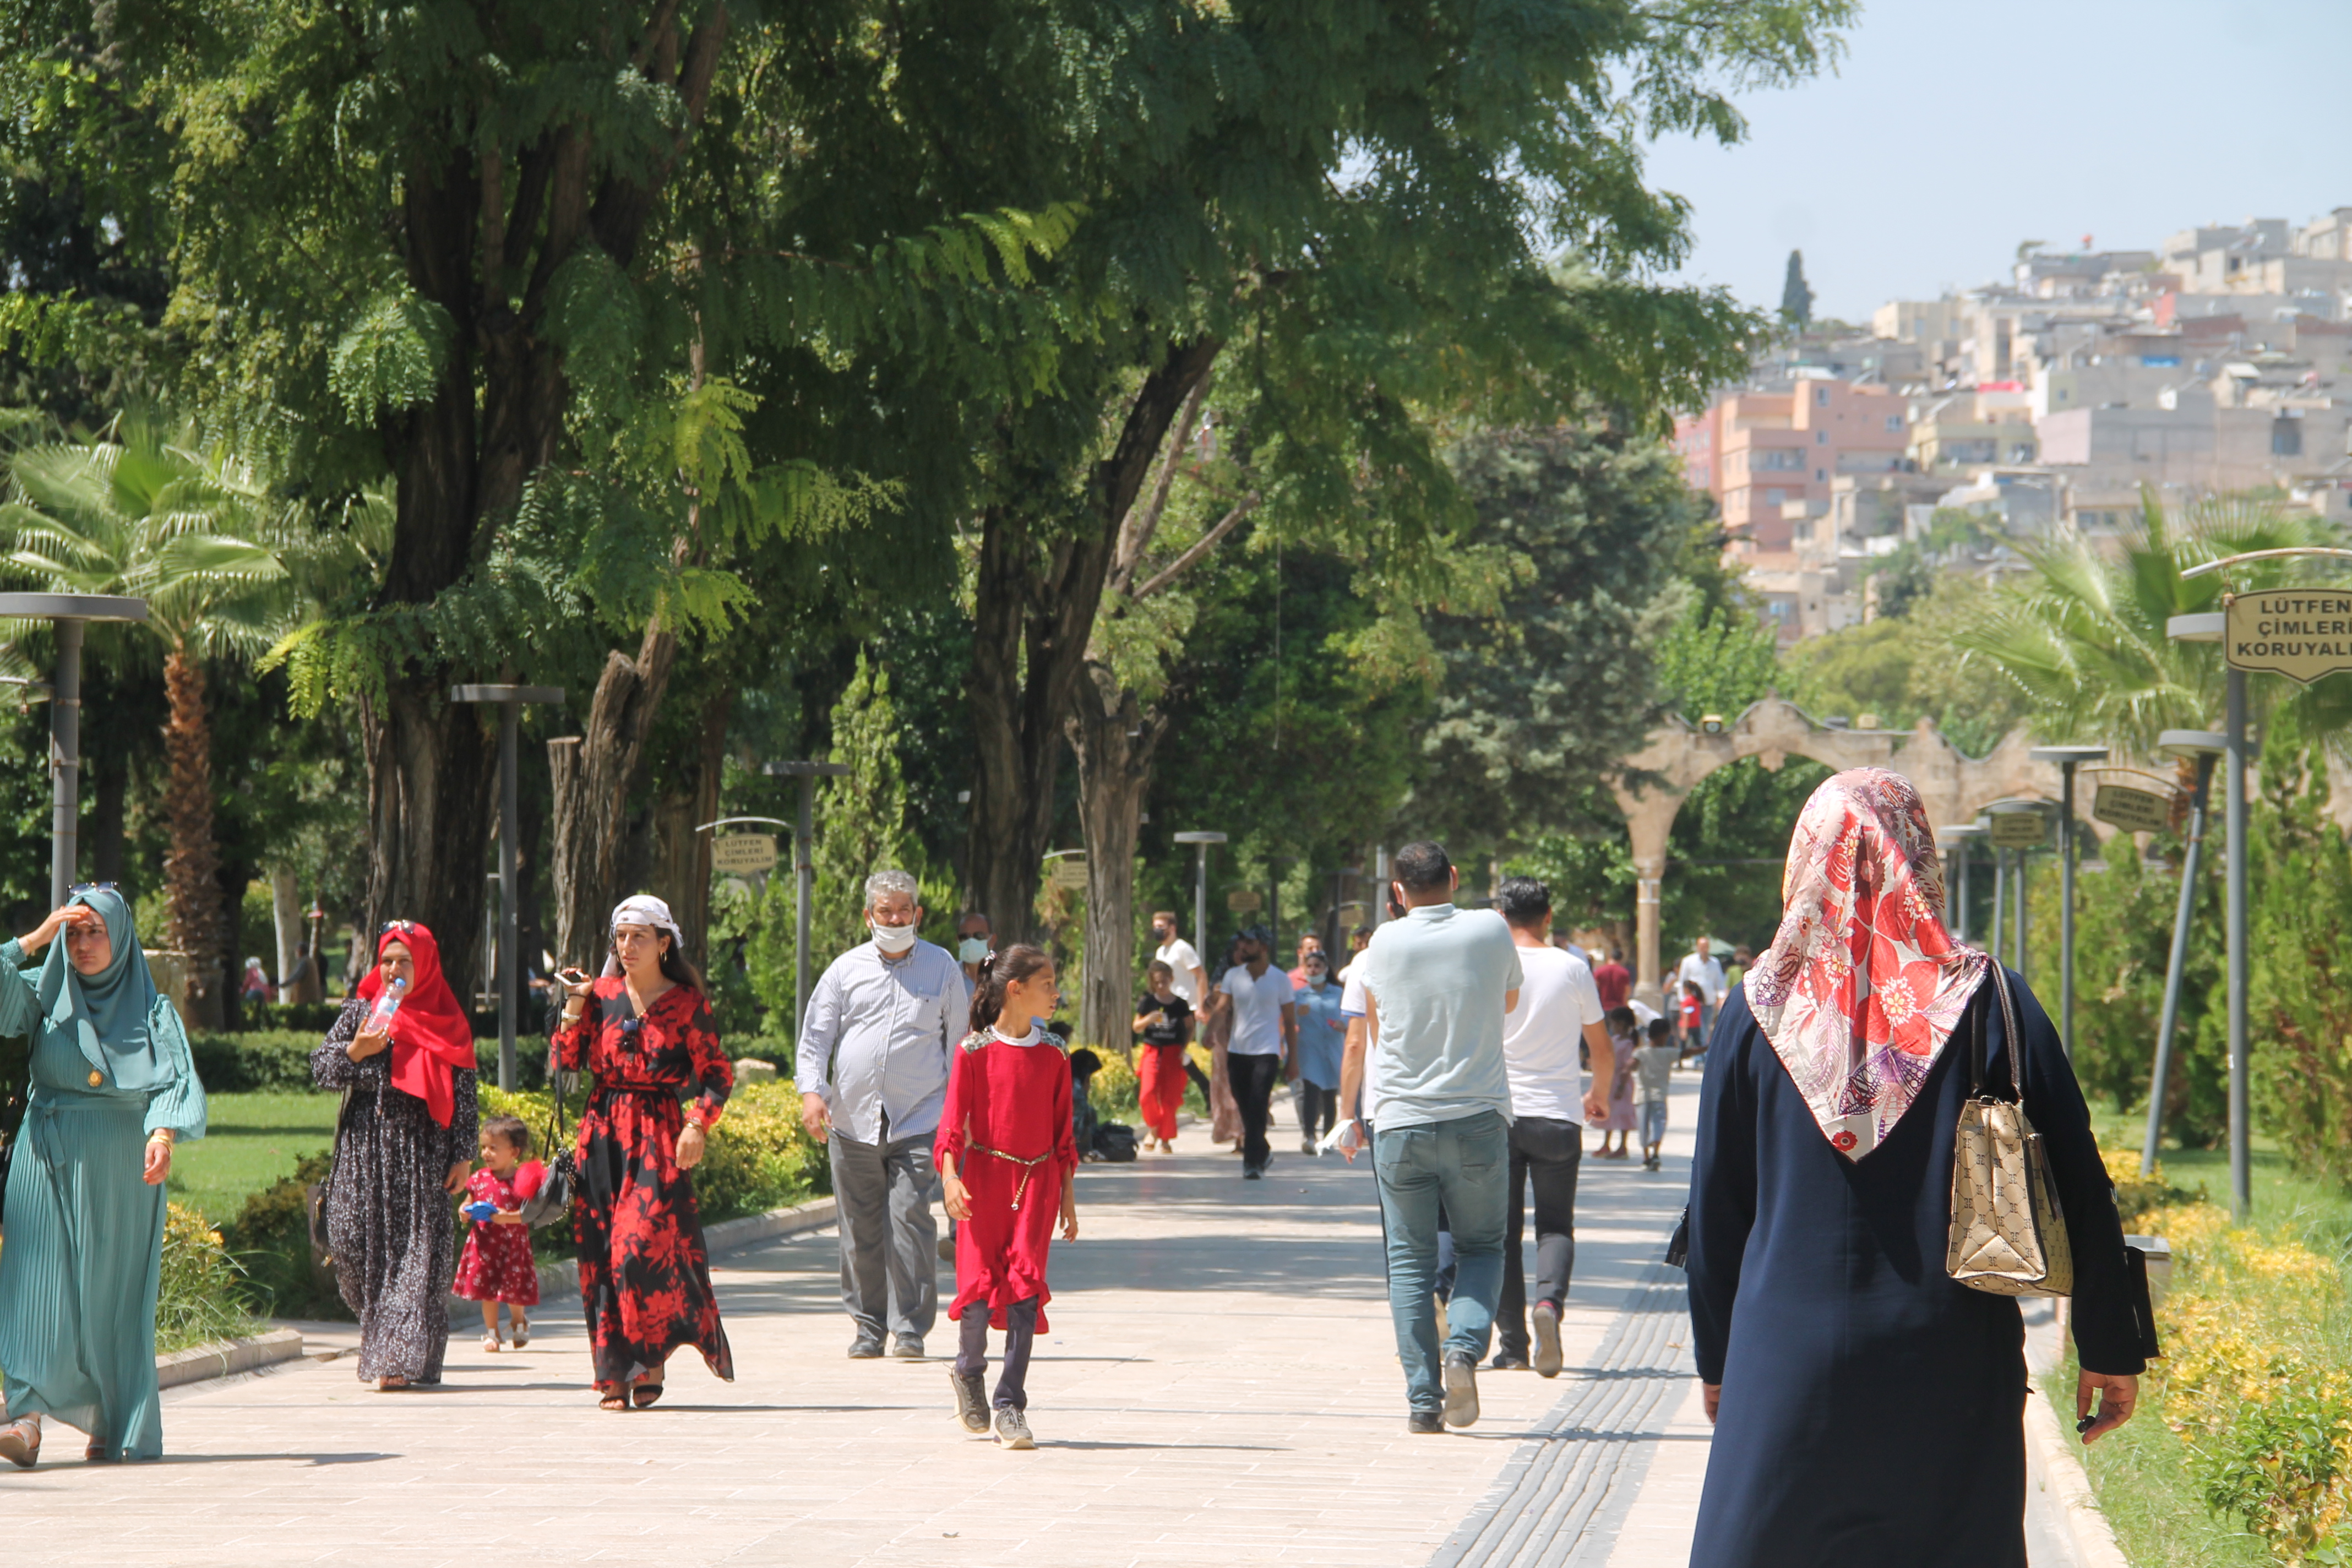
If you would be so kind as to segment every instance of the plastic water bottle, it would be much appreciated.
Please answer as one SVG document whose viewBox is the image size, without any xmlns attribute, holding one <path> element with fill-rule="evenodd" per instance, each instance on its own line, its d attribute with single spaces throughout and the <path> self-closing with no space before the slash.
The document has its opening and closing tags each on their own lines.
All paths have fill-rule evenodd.
<svg viewBox="0 0 2352 1568">
<path fill-rule="evenodd" d="M 377 1034 L 386 1032 L 404 998 L 407 982 L 404 979 L 394 979 L 380 994 L 369 1017 L 364 1032 Z"/>
</svg>

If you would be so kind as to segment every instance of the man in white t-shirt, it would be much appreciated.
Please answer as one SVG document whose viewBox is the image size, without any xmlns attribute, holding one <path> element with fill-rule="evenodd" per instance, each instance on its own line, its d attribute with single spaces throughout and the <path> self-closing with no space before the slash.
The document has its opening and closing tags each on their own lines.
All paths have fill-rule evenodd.
<svg viewBox="0 0 2352 1568">
<path fill-rule="evenodd" d="M 1584 1117 L 1606 1114 L 1606 1089 L 1613 1072 L 1613 1051 L 1591 966 L 1550 942 L 1551 904 L 1546 885 L 1530 878 L 1510 878 L 1502 882 L 1496 901 L 1519 953 L 1524 978 L 1514 1007 L 1506 1014 L 1504 1045 L 1513 1115 L 1509 1134 L 1508 1204 L 1503 1282 L 1496 1313 L 1497 1350 L 1491 1364 L 1501 1370 L 1530 1365 L 1529 1322 L 1533 1323 L 1532 1367 L 1549 1379 L 1563 1366 L 1559 1324 L 1574 1263 L 1573 1219 Z M 1537 1238 L 1534 1301 L 1530 1313 L 1523 1264 L 1525 1200 L 1532 1184 Z M 1580 1046 L 1590 1048 L 1593 1089 L 1585 1089 Z"/>
<path fill-rule="evenodd" d="M 1696 983 L 1701 994 L 1702 1010 L 1700 1039 L 1704 1043 L 1711 1031 L 1713 1020 L 1726 990 L 1725 972 L 1720 961 L 1710 954 L 1710 939 L 1703 934 L 1696 939 L 1693 951 L 1685 956 L 1676 968 L 1674 985 L 1666 998 L 1668 1016 L 1675 1016 L 1680 1005 L 1682 984 Z"/>
<path fill-rule="evenodd" d="M 1244 1178 L 1259 1180 L 1271 1159 L 1267 1130 L 1273 1088 L 1296 1047 L 1297 1030 L 1294 993 L 1288 974 L 1270 963 L 1272 933 L 1260 925 L 1242 931 L 1237 942 L 1239 962 L 1226 971 L 1216 988 L 1220 1005 L 1233 1009 L 1226 1052 L 1227 1073 L 1243 1126 Z"/>
<path fill-rule="evenodd" d="M 1153 958 L 1169 964 L 1172 973 L 1171 989 L 1192 1007 L 1196 1016 L 1202 1016 L 1209 991 L 1208 978 L 1200 955 L 1192 944 L 1180 937 L 1176 913 L 1167 910 L 1154 911 L 1151 922 L 1153 936 L 1158 945 Z"/>
</svg>

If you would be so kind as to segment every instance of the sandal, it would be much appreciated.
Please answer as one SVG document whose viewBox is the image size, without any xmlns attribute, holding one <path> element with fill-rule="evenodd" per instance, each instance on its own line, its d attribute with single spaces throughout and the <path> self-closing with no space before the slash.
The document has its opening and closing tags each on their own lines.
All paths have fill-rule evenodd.
<svg viewBox="0 0 2352 1568">
<path fill-rule="evenodd" d="M 406 1390 L 409 1385 L 408 1380 L 401 1374 L 391 1374 L 379 1379 L 377 1384 L 378 1392 L 394 1392 Z"/>
<path fill-rule="evenodd" d="M 636 1409 L 651 1408 L 660 1398 L 664 1391 L 664 1384 L 660 1383 L 641 1383 L 633 1386 L 630 1394 Z"/>
<path fill-rule="evenodd" d="M 498 1353 L 503 1349 L 503 1342 L 494 1331 L 482 1335 L 481 1347 L 486 1353 Z"/>
<path fill-rule="evenodd" d="M 600 1391 L 599 1408 L 604 1411 L 618 1413 L 630 1409 L 629 1401 L 625 1392 L 617 1389 L 607 1391 Z"/>
<path fill-rule="evenodd" d="M 86 1462 L 94 1463 L 115 1463 L 115 1456 L 104 1443 L 93 1442 L 86 1446 L 84 1458 Z"/>
<path fill-rule="evenodd" d="M 515 1349 L 520 1350 L 528 1344 L 530 1325 L 527 1317 L 518 1317 L 513 1321 L 511 1327 L 511 1342 Z"/>
<path fill-rule="evenodd" d="M 27 1416 L 0 1426 L 0 1457 L 21 1468 L 30 1469 L 37 1462 L 42 1439 L 42 1428 L 37 1419 Z"/>
</svg>

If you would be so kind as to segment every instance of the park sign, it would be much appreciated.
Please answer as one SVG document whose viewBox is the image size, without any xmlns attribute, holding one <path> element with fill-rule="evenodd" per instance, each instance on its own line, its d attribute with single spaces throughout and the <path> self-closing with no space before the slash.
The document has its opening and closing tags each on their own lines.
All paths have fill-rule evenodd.
<svg viewBox="0 0 2352 1568">
<path fill-rule="evenodd" d="M 774 868 L 779 858 L 776 836 L 762 834 L 740 834 L 715 837 L 712 846 L 712 868 L 715 872 L 741 876 L 763 874 Z"/>
<path fill-rule="evenodd" d="M 2166 831 L 2170 826 L 2174 800 L 2168 795 L 2119 784 L 2102 784 L 2096 790 L 2092 809 L 2093 818 L 2127 832 L 2148 833 Z"/>
<path fill-rule="evenodd" d="M 2306 686 L 2327 675 L 2352 669 L 2352 591 L 2304 588 L 2254 591 L 2234 595 L 2224 600 L 2224 647 L 2226 665 L 2236 669 L 2283 674 Z"/>
<path fill-rule="evenodd" d="M 2027 849 L 2045 847 L 2048 839 L 2049 821 L 2045 814 L 2037 809 L 1995 810 L 1990 814 L 1990 841 L 1994 847 L 2004 849 Z"/>
<path fill-rule="evenodd" d="M 1229 911 L 1234 913 L 1254 913 L 1262 907 L 1262 895 L 1255 890 L 1244 889 L 1229 892 L 1226 902 Z"/>
<path fill-rule="evenodd" d="M 1087 861 L 1084 854 L 1069 854 L 1055 859 L 1049 872 L 1049 881 L 1054 888 L 1066 891 L 1082 891 L 1087 888 L 1088 879 Z"/>
</svg>

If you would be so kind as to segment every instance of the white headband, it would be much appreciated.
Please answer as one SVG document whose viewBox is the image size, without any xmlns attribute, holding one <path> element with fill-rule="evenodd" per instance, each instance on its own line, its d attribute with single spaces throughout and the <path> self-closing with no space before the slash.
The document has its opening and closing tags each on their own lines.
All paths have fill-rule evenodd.
<svg viewBox="0 0 2352 1568">
<path fill-rule="evenodd" d="M 666 901 L 648 894 L 638 894 L 626 899 L 615 907 L 608 922 L 608 931 L 623 924 L 640 925 L 666 931 L 673 937 L 674 950 L 683 955 L 684 935 Z M 617 962 L 608 955 L 604 968 L 605 974 L 618 973 Z"/>
</svg>

